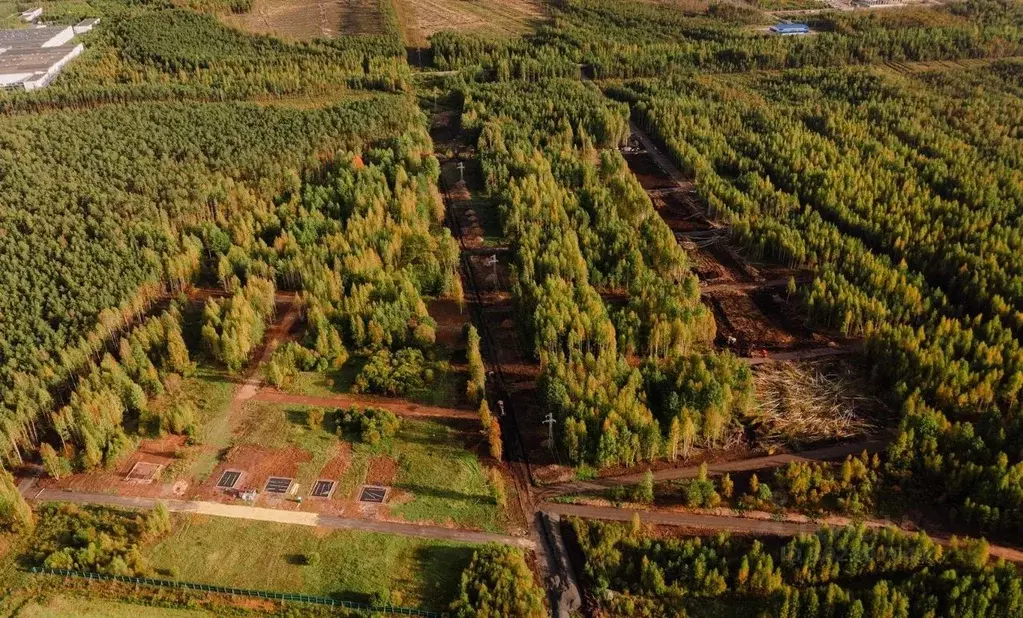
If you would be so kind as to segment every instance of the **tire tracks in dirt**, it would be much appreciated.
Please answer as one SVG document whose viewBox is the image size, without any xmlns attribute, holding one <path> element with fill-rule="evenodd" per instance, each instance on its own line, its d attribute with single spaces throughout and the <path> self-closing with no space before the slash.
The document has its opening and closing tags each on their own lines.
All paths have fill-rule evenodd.
<svg viewBox="0 0 1023 618">
<path fill-rule="evenodd" d="M 637 515 L 642 523 L 692 529 L 696 531 L 728 532 L 742 534 L 785 536 L 813 533 L 825 527 L 835 527 L 857 523 L 851 520 L 847 522 L 821 520 L 792 521 L 697 513 L 688 513 L 600 506 L 553 503 L 544 503 L 538 506 L 541 511 L 564 517 L 575 517 L 610 521 L 631 522 Z M 989 555 L 1015 563 L 1023 563 L 1023 552 L 1014 548 L 988 544 Z M 897 527 L 891 522 L 879 520 L 862 520 L 862 524 L 872 528 Z M 948 546 L 952 544 L 952 538 L 927 534 L 937 544 Z"/>
<path fill-rule="evenodd" d="M 793 462 L 832 460 L 863 452 L 874 453 L 883 451 L 890 441 L 888 436 L 880 436 L 863 440 L 799 452 L 778 454 L 720 463 L 708 464 L 707 470 L 710 475 L 749 471 L 780 467 Z M 647 472 L 640 472 L 586 481 L 572 481 L 549 486 L 538 492 L 539 497 L 545 499 L 568 494 L 601 491 L 611 487 L 638 483 L 644 480 Z M 700 469 L 699 465 L 679 468 L 670 468 L 652 472 L 655 481 L 682 480 L 696 478 Z"/>
<path fill-rule="evenodd" d="M 341 394 L 326 396 L 315 396 L 285 393 L 268 387 L 253 394 L 250 399 L 257 401 L 285 404 L 327 407 L 374 407 L 388 410 L 399 416 L 454 419 L 479 421 L 479 414 L 469 410 L 417 404 L 412 402 L 381 397 Z"/>
</svg>

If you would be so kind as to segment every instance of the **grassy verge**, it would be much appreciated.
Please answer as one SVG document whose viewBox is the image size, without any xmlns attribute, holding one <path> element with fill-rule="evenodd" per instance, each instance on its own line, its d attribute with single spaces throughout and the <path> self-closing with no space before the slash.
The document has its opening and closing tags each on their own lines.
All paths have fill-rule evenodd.
<svg viewBox="0 0 1023 618">
<path fill-rule="evenodd" d="M 47 618 L 58 616 L 65 618 L 206 618 L 216 614 L 201 610 L 180 609 L 152 607 L 110 600 L 102 600 L 84 599 L 73 596 L 56 595 L 49 598 L 30 601 L 20 609 L 16 615 L 20 618 Z"/>
<path fill-rule="evenodd" d="M 210 475 L 218 463 L 218 453 L 230 444 L 232 431 L 230 415 L 230 404 L 237 385 L 221 372 L 201 365 L 194 376 L 183 381 L 182 390 L 194 404 L 199 413 L 198 423 L 199 429 L 196 439 L 199 443 L 176 467 L 188 477 L 196 479 L 200 483 Z"/>
<path fill-rule="evenodd" d="M 322 530 L 290 525 L 193 516 L 175 517 L 174 529 L 168 537 L 147 550 L 147 556 L 155 568 L 174 573 L 182 580 L 286 592 L 300 592 L 362 602 L 387 601 L 397 605 L 444 610 L 455 596 L 461 571 L 472 557 L 472 547 L 450 543 L 352 531 L 336 531 L 325 534 Z M 305 564 L 306 556 L 319 555 L 313 564 Z"/>
</svg>

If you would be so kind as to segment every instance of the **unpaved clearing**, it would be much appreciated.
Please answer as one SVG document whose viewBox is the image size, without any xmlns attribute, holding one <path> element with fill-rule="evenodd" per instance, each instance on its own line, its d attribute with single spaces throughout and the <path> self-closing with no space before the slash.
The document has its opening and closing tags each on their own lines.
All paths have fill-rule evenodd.
<svg viewBox="0 0 1023 618">
<path fill-rule="evenodd" d="M 255 0 L 250 13 L 223 15 L 222 19 L 230 25 L 253 33 L 270 35 L 293 40 L 310 40 L 318 38 L 331 38 L 339 35 L 382 34 L 384 28 L 378 0 Z"/>
<path fill-rule="evenodd" d="M 534 0 L 394 0 L 406 45 L 416 47 L 426 47 L 430 36 L 442 30 L 454 30 L 471 32 L 486 36 L 505 37 L 519 36 L 527 32 L 538 22 L 544 18 L 544 8 Z"/>
</svg>

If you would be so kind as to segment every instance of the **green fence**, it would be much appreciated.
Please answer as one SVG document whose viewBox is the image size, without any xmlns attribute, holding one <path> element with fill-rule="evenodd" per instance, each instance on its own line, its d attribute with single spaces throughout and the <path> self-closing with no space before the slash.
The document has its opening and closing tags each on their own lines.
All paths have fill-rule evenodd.
<svg viewBox="0 0 1023 618">
<path fill-rule="evenodd" d="M 31 567 L 30 572 L 37 574 L 43 574 L 136 584 L 178 589 L 184 589 L 212 593 L 233 595 L 272 600 L 298 602 L 389 614 L 415 616 L 427 618 L 447 618 L 448 614 L 417 609 L 388 606 L 380 606 L 311 595 L 253 590 L 172 580 L 102 574 L 98 573 L 41 567 Z"/>
</svg>

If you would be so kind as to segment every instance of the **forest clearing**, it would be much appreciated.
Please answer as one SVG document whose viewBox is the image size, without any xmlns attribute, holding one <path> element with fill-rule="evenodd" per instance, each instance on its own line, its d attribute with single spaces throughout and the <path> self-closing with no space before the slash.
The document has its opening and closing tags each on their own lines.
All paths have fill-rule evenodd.
<svg viewBox="0 0 1023 618">
<path fill-rule="evenodd" d="M 410 47 L 427 47 L 431 35 L 443 30 L 463 31 L 489 37 L 512 38 L 525 34 L 544 18 L 544 8 L 542 3 L 532 0 L 497 0 L 485 3 L 461 0 L 394 0 L 401 24 L 403 40 Z"/>
</svg>

